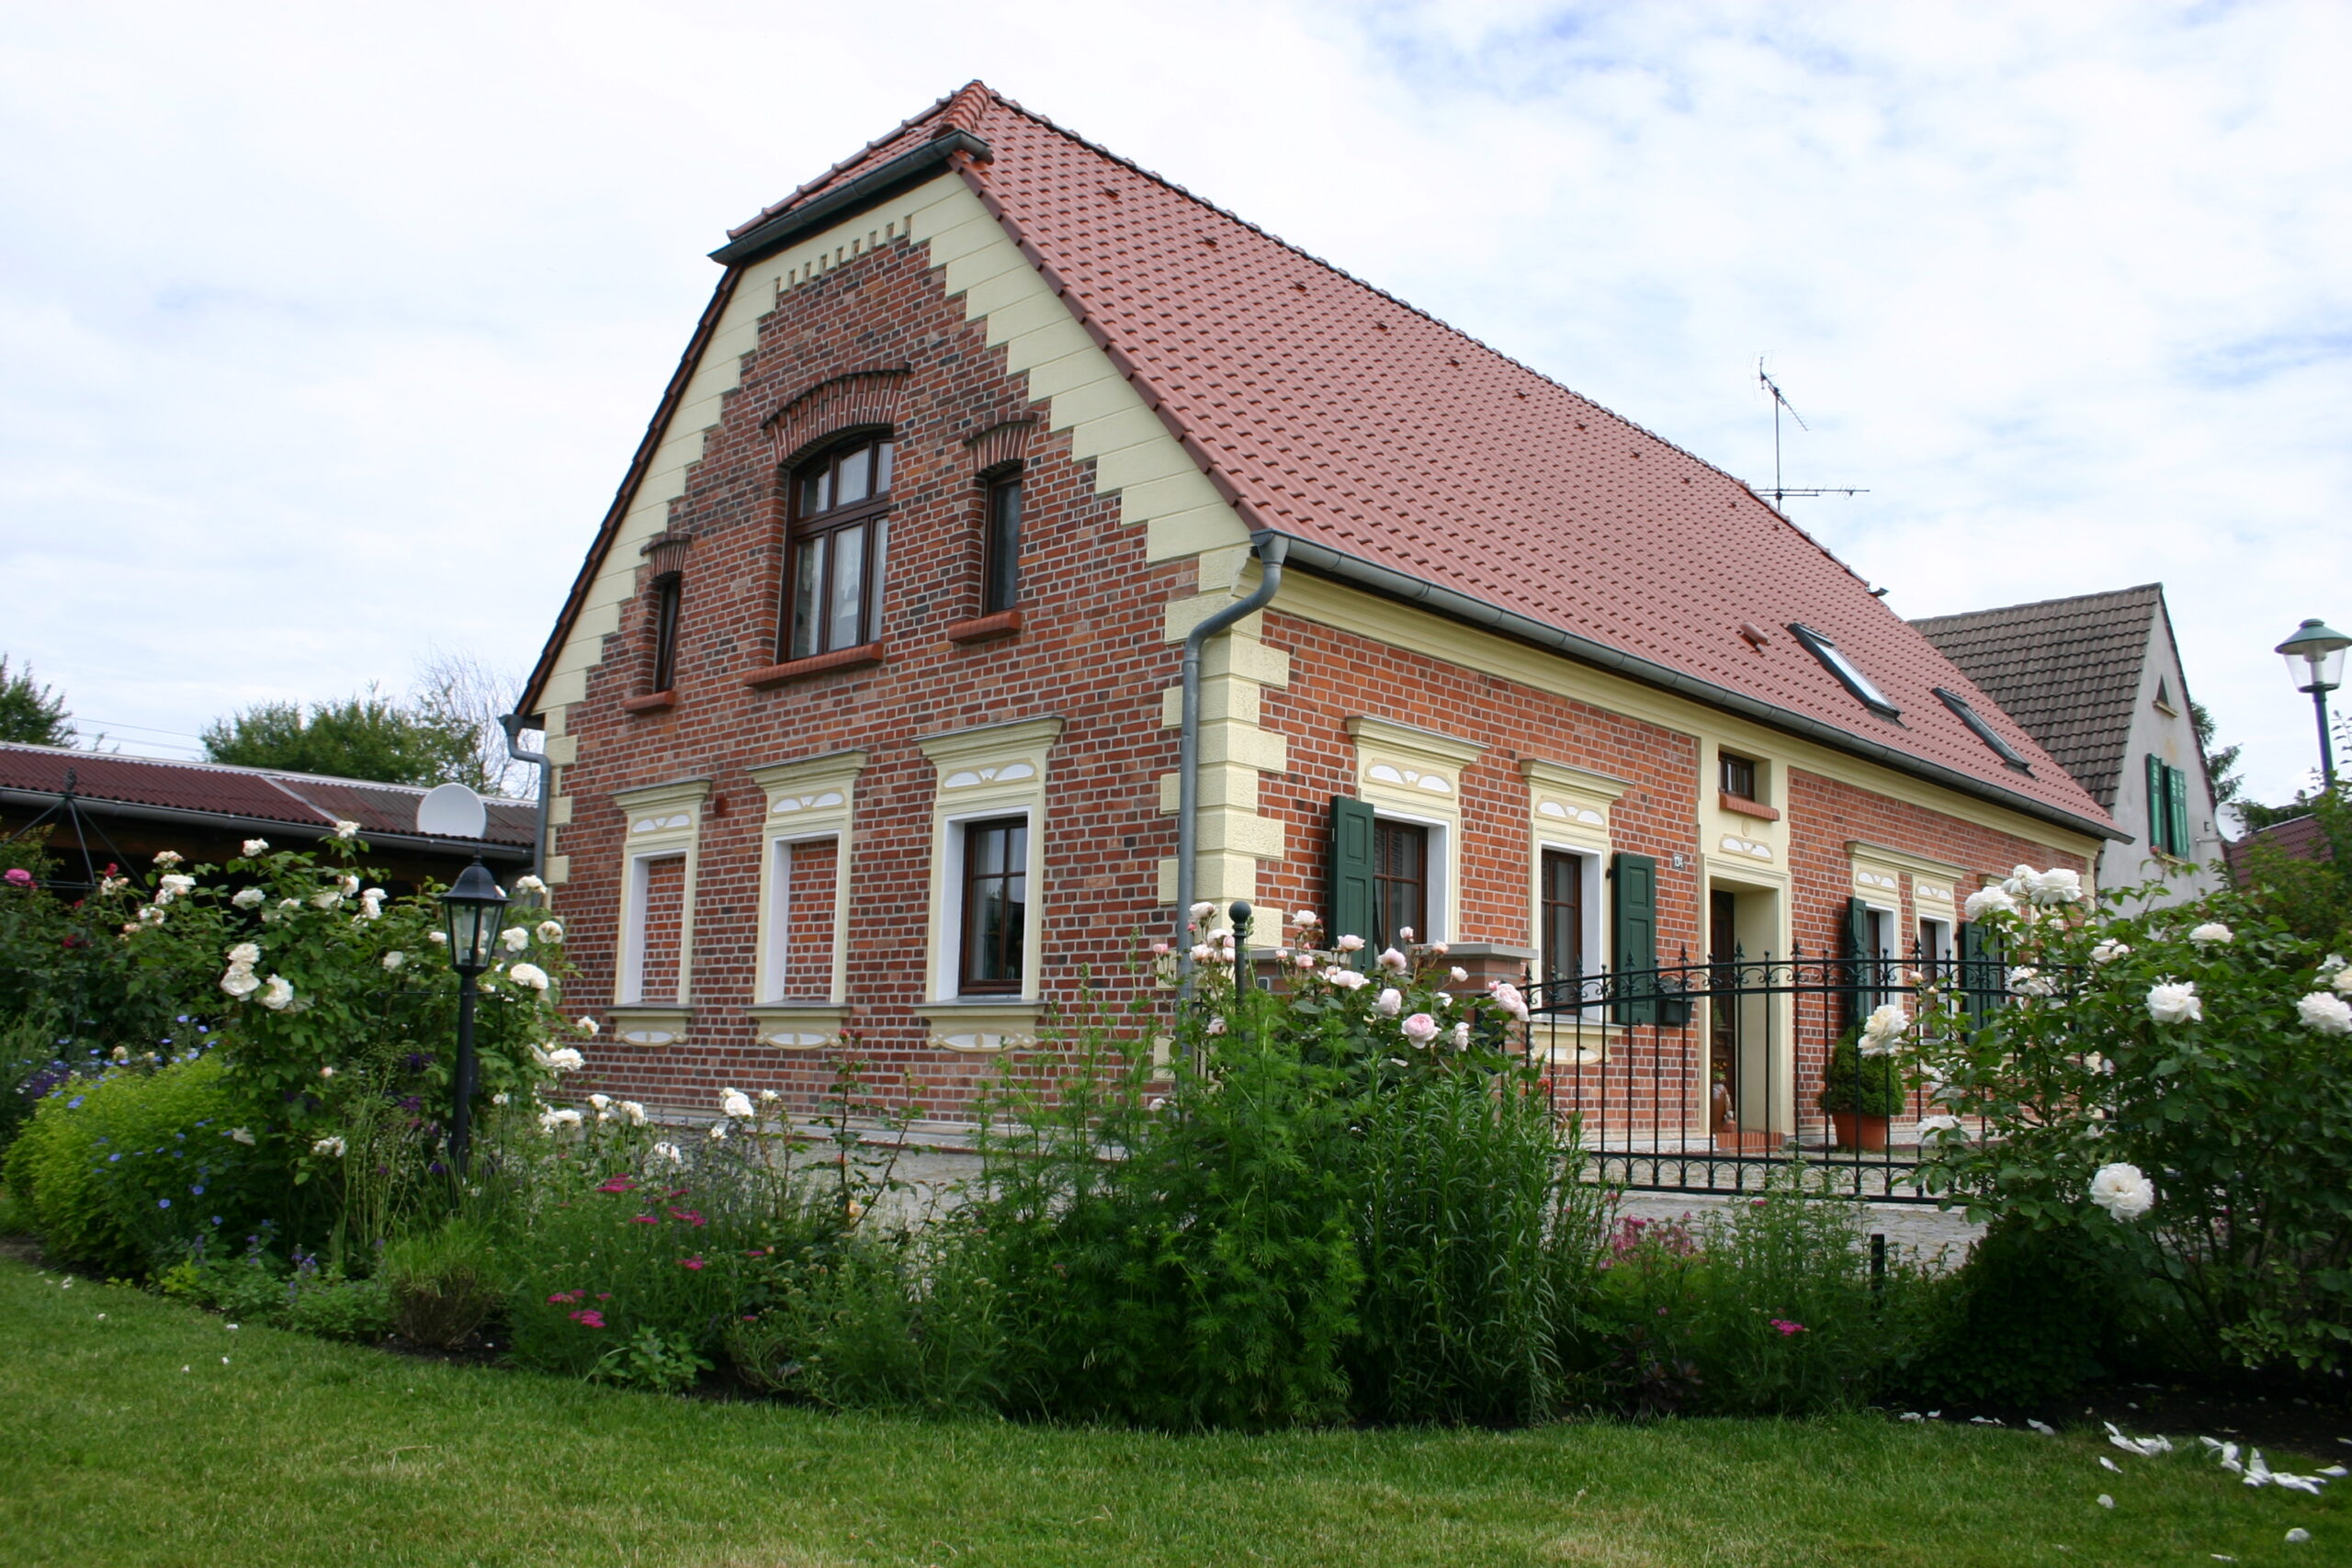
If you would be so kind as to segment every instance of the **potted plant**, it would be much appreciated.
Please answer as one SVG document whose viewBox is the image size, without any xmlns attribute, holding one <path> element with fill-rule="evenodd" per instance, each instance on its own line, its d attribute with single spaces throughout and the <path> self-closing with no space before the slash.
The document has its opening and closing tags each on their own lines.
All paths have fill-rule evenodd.
<svg viewBox="0 0 2352 1568">
<path fill-rule="evenodd" d="M 1823 1085 L 1816 1097 L 1816 1106 L 1830 1116 L 1838 1147 L 1876 1152 L 1887 1149 L 1890 1120 L 1903 1109 L 1908 1086 L 1900 1064 L 1893 1054 L 1865 1054 L 1860 1045 L 1860 1030 L 1850 1031 L 1834 1046 L 1825 1068 Z"/>
</svg>

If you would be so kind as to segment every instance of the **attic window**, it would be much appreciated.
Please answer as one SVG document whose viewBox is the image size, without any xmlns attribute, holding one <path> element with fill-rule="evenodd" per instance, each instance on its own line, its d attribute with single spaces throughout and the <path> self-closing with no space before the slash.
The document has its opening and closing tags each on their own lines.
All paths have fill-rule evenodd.
<svg viewBox="0 0 2352 1568">
<path fill-rule="evenodd" d="M 1872 711 L 1889 719 L 1898 717 L 1900 710 L 1829 637 L 1802 623 L 1788 623 L 1788 629 L 1849 691 Z"/>
<path fill-rule="evenodd" d="M 2169 716 L 2177 716 L 2178 711 L 2170 694 L 2167 680 L 2160 676 L 2158 686 L 2154 700 L 2154 705 L 2158 711 Z"/>
<path fill-rule="evenodd" d="M 2009 767 L 2018 771 L 2031 773 L 2030 764 L 1974 710 L 1967 700 L 1945 688 L 1934 688 L 1934 694 Z"/>
</svg>

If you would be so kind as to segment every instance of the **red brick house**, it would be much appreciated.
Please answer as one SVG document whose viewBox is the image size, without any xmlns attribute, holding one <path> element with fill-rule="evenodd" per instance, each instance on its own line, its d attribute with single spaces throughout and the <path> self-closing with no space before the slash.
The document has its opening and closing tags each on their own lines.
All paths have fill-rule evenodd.
<svg viewBox="0 0 2352 1568">
<path fill-rule="evenodd" d="M 2020 862 L 2088 868 L 2115 826 L 2078 784 L 1865 583 L 1736 480 L 1526 367 L 973 84 L 756 216 L 714 254 L 723 274 L 570 594 L 525 698 L 552 757 L 550 878 L 582 970 L 570 1000 L 609 1021 L 589 1055 L 607 1085 L 644 1100 L 705 1106 L 722 1083 L 813 1096 L 842 1035 L 947 1119 L 1086 976 L 1116 998 L 1133 942 L 1168 934 L 1182 881 L 1202 899 L 1319 909 L 1381 943 L 1408 925 L 1488 973 L 1622 971 L 1736 941 L 1749 952 L 1952 943 L 1967 892 Z M 1178 870 L 1182 661 L 1190 633 L 1199 663 L 1195 874 Z M 1765 1119 L 1784 1119 L 1800 1068 L 1780 1062 Z"/>
</svg>

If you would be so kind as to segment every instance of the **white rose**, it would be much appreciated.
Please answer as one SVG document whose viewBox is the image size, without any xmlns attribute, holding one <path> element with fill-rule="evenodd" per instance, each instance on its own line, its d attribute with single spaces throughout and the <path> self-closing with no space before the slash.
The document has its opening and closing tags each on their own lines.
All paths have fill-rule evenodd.
<svg viewBox="0 0 2352 1568">
<path fill-rule="evenodd" d="M 397 949 L 386 953 L 381 960 L 382 965 L 387 971 L 396 971 L 406 962 L 405 953 Z"/>
<path fill-rule="evenodd" d="M 1452 1032 L 1453 1043 L 1457 1050 L 1467 1050 L 1471 1040 L 1471 1029 L 1467 1021 L 1455 1023 Z"/>
<path fill-rule="evenodd" d="M 1191 906 L 1190 912 L 1191 918 L 1195 921 L 1204 920 L 1215 914 L 1216 907 L 1213 902 L 1200 901 Z"/>
<path fill-rule="evenodd" d="M 183 863 L 184 857 L 180 852 L 167 849 L 155 853 L 153 864 L 164 867 L 175 866 Z"/>
<path fill-rule="evenodd" d="M 527 874 L 516 881 L 515 888 L 518 893 L 536 894 L 546 892 L 547 886 L 538 876 Z"/>
<path fill-rule="evenodd" d="M 598 1032 L 599 1027 L 597 1021 L 591 1017 L 582 1016 L 574 1021 L 574 1029 L 584 1037 L 593 1037 Z"/>
<path fill-rule="evenodd" d="M 1439 1032 L 1439 1023 L 1428 1013 L 1418 1012 L 1404 1019 L 1399 1025 L 1401 1033 L 1415 1047 L 1426 1047 L 1433 1041 Z"/>
<path fill-rule="evenodd" d="M 2053 868 L 2031 874 L 2027 882 L 2033 903 L 2050 906 L 2077 903 L 2085 899 L 2080 873 L 2071 869 Z"/>
<path fill-rule="evenodd" d="M 2188 933 L 2189 941 L 2201 946 L 2228 943 L 2233 940 L 2233 932 L 2227 925 L 2217 922 L 2207 922 L 2195 927 Z"/>
<path fill-rule="evenodd" d="M 1313 928 L 1318 925 L 1319 921 L 1315 911 L 1305 909 L 1294 911 L 1290 918 L 1292 925 L 1298 928 Z"/>
<path fill-rule="evenodd" d="M 2054 996 L 2058 987 L 2056 979 L 2030 965 L 2014 967 L 2007 976 L 2010 989 L 2021 995 L 2041 997 Z"/>
<path fill-rule="evenodd" d="M 1351 933 L 1338 937 L 1335 945 L 1338 952 L 1351 953 L 1360 951 L 1366 945 L 1363 938 Z"/>
<path fill-rule="evenodd" d="M 553 1134 L 562 1129 L 582 1126 L 583 1119 L 577 1108 L 566 1108 L 546 1110 L 538 1119 L 543 1131 Z"/>
<path fill-rule="evenodd" d="M 1909 1028 L 1911 1020 L 1901 1004 L 1890 1002 L 1878 1007 L 1869 1015 L 1862 1031 L 1861 1048 L 1863 1055 L 1886 1055 Z"/>
<path fill-rule="evenodd" d="M 1408 960 L 1397 949 L 1392 947 L 1384 950 L 1379 955 L 1377 961 L 1380 966 L 1393 971 L 1403 972 L 1408 966 Z"/>
<path fill-rule="evenodd" d="M 2297 1003 L 2297 1011 L 2302 1023 L 2319 1032 L 2338 1035 L 2352 1033 L 2352 1004 L 2341 997 L 2325 992 L 2314 992 L 2302 997 Z"/>
<path fill-rule="evenodd" d="M 525 951 L 529 942 L 529 932 L 520 926 L 506 929 L 501 932 L 501 942 L 506 952 L 518 953 Z"/>
<path fill-rule="evenodd" d="M 1454 966 L 1449 969 L 1449 979 L 1451 983 L 1458 985 L 1467 983 L 1470 977 L 1466 970 L 1458 966 Z"/>
<path fill-rule="evenodd" d="M 309 900 L 312 907 L 323 910 L 330 910 L 338 907 L 344 899 L 344 894 L 337 888 L 328 888 L 311 896 Z"/>
<path fill-rule="evenodd" d="M 1397 934 L 1400 940 L 1409 943 L 1415 940 L 1415 932 L 1412 927 L 1399 927 Z"/>
<path fill-rule="evenodd" d="M 2137 1167 L 2124 1162 L 2101 1167 L 2093 1176 L 2088 1193 L 2089 1199 L 2117 1221 L 2127 1223 L 2137 1219 L 2153 1206 L 2156 1194 L 2152 1183 Z"/>
<path fill-rule="evenodd" d="M 434 931 L 428 933 L 428 941 L 436 945 L 446 946 L 447 942 L 447 937 L 445 931 Z"/>
<path fill-rule="evenodd" d="M 243 1127 L 239 1127 L 230 1131 L 227 1135 L 233 1141 L 247 1145 L 254 1145 L 256 1142 L 255 1135 L 249 1130 Z"/>
<path fill-rule="evenodd" d="M 1396 1017 L 1401 1010 L 1402 998 L 1401 992 L 1392 987 L 1380 991 L 1373 1005 L 1374 1011 L 1385 1017 Z"/>
<path fill-rule="evenodd" d="M 589 1103 L 600 1111 L 606 1110 L 613 1102 L 610 1097 L 602 1093 L 592 1093 L 588 1098 Z"/>
<path fill-rule="evenodd" d="M 1521 991 L 1509 982 L 1498 981 L 1489 986 L 1489 996 L 1503 1011 L 1521 1022 L 1529 1021 L 1530 1010 Z"/>
<path fill-rule="evenodd" d="M 756 1116 L 756 1111 L 750 1099 L 738 1089 L 729 1089 L 722 1094 L 721 1104 L 722 1113 L 730 1119 L 752 1120 Z"/>
<path fill-rule="evenodd" d="M 548 987 L 549 978 L 544 970 L 534 964 L 526 963 L 519 963 L 513 965 L 509 972 L 509 976 L 513 982 L 536 991 L 543 992 Z"/>
<path fill-rule="evenodd" d="M 257 943 L 247 942 L 237 944 L 229 950 L 226 956 L 229 963 L 237 965 L 251 965 L 257 963 L 262 954 Z"/>
<path fill-rule="evenodd" d="M 159 886 L 154 901 L 159 905 L 167 905 L 182 895 L 193 889 L 197 880 L 188 874 L 168 874 L 159 878 Z"/>
<path fill-rule="evenodd" d="M 1204 1028 L 1204 1033 L 1210 1037 L 1222 1036 L 1227 1031 L 1226 1021 L 1220 1016 L 1211 1016 Z"/>
<path fill-rule="evenodd" d="M 500 1091 L 491 1096 L 491 1103 L 494 1106 L 504 1106 L 511 1102 L 511 1095 L 505 1091 Z"/>
<path fill-rule="evenodd" d="M 2346 967 L 2338 970 L 2335 975 L 2331 984 L 2333 988 L 2339 993 L 2352 995 L 2352 967 Z"/>
<path fill-rule="evenodd" d="M 259 998 L 262 1005 L 273 1010 L 284 1010 L 294 999 L 294 991 L 289 982 L 274 974 L 268 978 Z"/>
<path fill-rule="evenodd" d="M 1323 976 L 1327 982 L 1346 991 L 1360 989 L 1370 983 L 1365 976 L 1351 969 L 1335 966 L 1325 971 Z"/>
<path fill-rule="evenodd" d="M 343 1157 L 347 1150 L 345 1139 L 339 1135 L 328 1135 L 315 1141 L 311 1150 L 312 1154 L 332 1157 Z"/>
<path fill-rule="evenodd" d="M 361 880 L 356 874 L 345 874 L 338 878 L 338 887 L 346 897 L 358 894 L 361 885 Z"/>
<path fill-rule="evenodd" d="M 541 922 L 536 929 L 536 934 L 540 941 L 548 942 L 560 942 L 563 937 L 563 928 L 560 922 L 550 919 Z"/>
<path fill-rule="evenodd" d="M 239 891 L 232 897 L 231 902 L 239 908 L 251 909 L 263 903 L 267 896 L 262 888 L 249 886 Z"/>
<path fill-rule="evenodd" d="M 618 1103 L 618 1109 L 626 1121 L 632 1126 L 644 1126 L 648 1119 L 643 1104 L 638 1102 L 623 1100 Z"/>
<path fill-rule="evenodd" d="M 665 1141 L 656 1143 L 649 1152 L 649 1164 L 674 1168 L 682 1167 L 684 1162 L 682 1151 L 676 1144 Z"/>
<path fill-rule="evenodd" d="M 2193 982 L 2167 983 L 2153 986 L 2147 994 L 2146 1006 L 2152 1020 L 2161 1025 L 2202 1021 L 2202 1006 Z"/>
<path fill-rule="evenodd" d="M 359 823 L 345 819 L 338 819 L 334 825 L 334 837 L 339 840 L 348 840 L 354 838 L 359 829 Z"/>
<path fill-rule="evenodd" d="M 1965 919 L 1974 921 L 1991 914 L 2014 914 L 2018 907 L 2016 901 L 2002 886 L 1986 886 L 1972 894 L 1965 902 L 1963 912 Z"/>
<path fill-rule="evenodd" d="M 760 1091 L 758 1098 L 763 1104 L 771 1105 L 777 1103 L 782 1098 L 779 1093 L 772 1089 L 764 1089 Z"/>
<path fill-rule="evenodd" d="M 712 1124 L 708 1131 L 707 1137 L 714 1142 L 723 1142 L 729 1137 L 729 1123 L 722 1121 Z"/>
<path fill-rule="evenodd" d="M 581 1070 L 585 1066 L 585 1058 L 576 1048 L 563 1047 L 546 1054 L 545 1066 L 560 1074 Z"/>
<path fill-rule="evenodd" d="M 2132 951 L 2130 946 L 2114 939 L 2110 938 L 2103 940 L 2094 946 L 2089 954 L 2092 963 L 2103 964 L 2126 955 Z"/>
<path fill-rule="evenodd" d="M 266 840 L 258 838 L 243 840 L 243 852 L 245 858 L 255 858 L 266 852 L 270 847 Z"/>
</svg>

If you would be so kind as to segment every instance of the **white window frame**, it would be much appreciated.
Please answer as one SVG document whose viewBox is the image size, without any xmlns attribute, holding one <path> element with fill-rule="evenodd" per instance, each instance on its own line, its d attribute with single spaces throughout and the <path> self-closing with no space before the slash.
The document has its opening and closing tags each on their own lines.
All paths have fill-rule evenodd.
<svg viewBox="0 0 2352 1568">
<path fill-rule="evenodd" d="M 626 911 L 624 943 L 625 959 L 620 970 L 617 1001 L 621 1006 L 685 1007 L 688 969 L 685 930 L 690 922 L 690 870 L 687 852 L 678 846 L 632 852 L 628 860 L 624 907 Z M 681 861 L 681 921 L 678 995 L 674 1000 L 648 1003 L 645 998 L 646 931 L 650 912 L 650 868 L 653 863 L 673 860 Z"/>
<path fill-rule="evenodd" d="M 762 822 L 752 1015 L 755 1035 L 762 1043 L 784 1049 L 812 1049 L 834 1043 L 847 1018 L 846 970 L 854 841 L 853 830 L 857 782 L 867 759 L 864 750 L 842 750 L 748 770 L 767 801 Z M 834 896 L 831 924 L 831 969 L 825 998 L 786 998 L 783 994 L 789 927 L 791 846 L 826 840 L 835 845 Z"/>
<path fill-rule="evenodd" d="M 711 781 L 700 778 L 614 793 L 613 802 L 624 814 L 621 919 L 618 924 L 615 968 L 615 1009 L 619 1011 L 639 1010 L 643 1018 L 616 1020 L 616 1037 L 628 1044 L 669 1045 L 683 1043 L 692 1003 L 699 828 Z M 646 919 L 650 861 L 683 857 L 677 992 L 675 1001 L 648 1003 L 643 999 Z"/>
<path fill-rule="evenodd" d="M 1415 942 L 1453 942 L 1456 911 L 1454 867 L 1458 852 L 1458 819 L 1396 810 L 1374 802 L 1374 819 L 1411 825 L 1426 829 L 1428 845 L 1424 901 L 1431 929 L 1415 931 Z"/>
<path fill-rule="evenodd" d="M 1543 945 L 1543 856 L 1547 850 L 1573 853 L 1582 858 L 1584 920 L 1583 948 L 1597 987 L 1614 961 L 1608 946 L 1605 881 L 1608 860 L 1612 851 L 1611 814 L 1615 802 L 1631 787 L 1627 781 L 1565 764 L 1526 757 L 1518 765 L 1529 789 L 1528 946 L 1536 953 L 1535 965 L 1540 974 Z"/>
<path fill-rule="evenodd" d="M 1040 1006 L 1043 993 L 1047 758 L 1064 723 L 1057 716 L 981 727 L 923 739 L 917 743 L 938 771 L 933 807 L 925 971 L 928 1003 L 1006 1014 Z M 1022 988 L 1018 994 L 967 997 L 961 993 L 963 826 L 969 822 L 1022 816 L 1027 826 L 1027 904 L 1023 932 Z M 944 1032 L 934 1042 L 957 1049 L 994 1049 L 1017 1041 L 1018 1031 L 992 1014 L 985 1027 Z"/>
<path fill-rule="evenodd" d="M 1531 942 L 1537 955 L 1532 967 L 1539 984 L 1544 978 L 1543 863 L 1546 852 L 1573 854 L 1578 861 L 1582 914 L 1580 942 L 1591 986 L 1597 991 L 1605 980 L 1610 960 L 1605 947 L 1607 929 L 1603 915 L 1605 851 L 1587 843 L 1537 836 L 1531 866 Z"/>
<path fill-rule="evenodd" d="M 1430 855 L 1428 905 L 1432 931 L 1416 931 L 1417 942 L 1453 941 L 1459 929 L 1460 856 L 1464 825 L 1462 773 L 1486 750 L 1482 745 L 1381 718 L 1359 715 L 1346 718 L 1345 727 L 1356 748 L 1356 798 L 1372 807 L 1376 818 L 1433 829 Z"/>
<path fill-rule="evenodd" d="M 1026 807 L 961 811 L 944 818 L 942 893 L 944 902 L 939 919 L 941 943 L 933 990 L 935 999 L 1015 1003 L 1038 1001 L 1041 987 L 1038 944 L 1042 939 L 1043 914 L 1038 895 L 1043 876 L 1043 847 L 1037 810 Z M 991 993 L 965 994 L 961 991 L 967 828 L 974 823 L 1004 821 L 1017 818 L 1023 823 L 1026 849 L 1026 895 L 1024 907 L 1022 988 L 1017 994 Z"/>
</svg>

